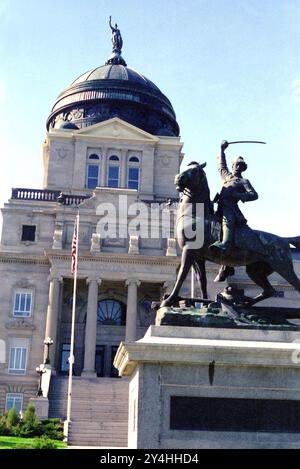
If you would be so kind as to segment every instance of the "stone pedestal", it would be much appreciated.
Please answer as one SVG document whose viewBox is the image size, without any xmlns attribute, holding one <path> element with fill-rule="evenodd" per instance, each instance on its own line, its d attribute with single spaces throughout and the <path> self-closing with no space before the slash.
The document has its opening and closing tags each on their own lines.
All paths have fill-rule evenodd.
<svg viewBox="0 0 300 469">
<path fill-rule="evenodd" d="M 34 405 L 36 414 L 39 419 L 46 419 L 48 418 L 49 408 L 49 402 L 47 397 L 36 397 L 34 398 L 30 398 L 30 402 Z"/>
<path fill-rule="evenodd" d="M 245 330 L 226 328 L 183 327 L 175 326 L 151 326 L 142 340 L 134 342 L 125 342 L 120 345 L 114 363 L 122 376 L 130 376 L 128 444 L 130 448 L 155 448 L 159 449 L 198 448 L 300 448 L 300 356 L 299 331 Z"/>
</svg>

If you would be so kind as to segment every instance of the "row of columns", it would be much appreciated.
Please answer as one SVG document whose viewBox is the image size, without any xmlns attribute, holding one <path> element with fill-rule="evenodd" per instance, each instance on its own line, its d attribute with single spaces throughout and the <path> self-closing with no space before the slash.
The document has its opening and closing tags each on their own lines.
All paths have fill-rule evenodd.
<svg viewBox="0 0 300 469">
<path fill-rule="evenodd" d="M 87 314 L 86 322 L 85 339 L 84 367 L 83 372 L 89 374 L 95 372 L 95 356 L 97 336 L 97 317 L 98 295 L 98 289 L 102 282 L 102 279 L 91 278 L 87 279 L 88 289 Z M 47 314 L 45 337 L 52 337 L 54 344 L 57 344 L 57 331 L 60 297 L 60 286 L 62 282 L 62 277 L 54 277 L 50 278 L 49 295 Z M 129 279 L 124 283 L 127 287 L 127 309 L 126 320 L 125 341 L 136 341 L 137 309 L 137 290 L 140 285 L 140 281 L 136 279 Z M 50 363 L 52 367 L 55 362 L 55 355 L 56 345 L 50 348 Z M 44 353 L 46 354 L 46 349 Z"/>
</svg>

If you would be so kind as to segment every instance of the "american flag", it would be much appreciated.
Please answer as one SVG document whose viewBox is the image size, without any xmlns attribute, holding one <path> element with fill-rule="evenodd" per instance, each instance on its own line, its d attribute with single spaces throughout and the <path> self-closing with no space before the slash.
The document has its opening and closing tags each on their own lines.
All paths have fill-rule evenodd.
<svg viewBox="0 0 300 469">
<path fill-rule="evenodd" d="M 71 273 L 74 274 L 75 272 L 75 268 L 77 255 L 78 243 L 77 224 L 77 219 L 76 219 L 72 241 L 71 250 Z"/>
</svg>

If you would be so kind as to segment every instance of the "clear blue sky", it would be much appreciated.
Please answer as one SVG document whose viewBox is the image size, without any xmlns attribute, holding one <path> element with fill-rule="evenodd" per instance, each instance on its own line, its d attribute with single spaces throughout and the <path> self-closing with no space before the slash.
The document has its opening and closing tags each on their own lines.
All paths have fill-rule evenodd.
<svg viewBox="0 0 300 469">
<path fill-rule="evenodd" d="M 137 70 L 153 81 L 172 102 L 181 131 L 185 155 L 183 166 L 191 160 L 208 161 L 207 173 L 212 195 L 220 189 L 220 181 L 214 163 L 221 139 L 234 140 L 247 139 L 264 140 L 268 145 L 234 145 L 227 150 L 229 161 L 239 153 L 247 160 L 249 170 L 245 173 L 259 194 L 260 200 L 241 206 L 251 226 L 284 235 L 300 235 L 299 203 L 300 151 L 300 0 L 160 0 L 41 0 L 0 0 L 0 147 L 1 161 L 0 200 L 1 206 L 9 198 L 11 187 L 42 187 L 42 157 L 41 146 L 46 133 L 45 123 L 56 96 L 83 72 L 104 64 L 111 51 L 111 37 L 108 21 L 109 14 L 120 27 L 124 43 L 123 55 L 129 66 Z"/>
</svg>

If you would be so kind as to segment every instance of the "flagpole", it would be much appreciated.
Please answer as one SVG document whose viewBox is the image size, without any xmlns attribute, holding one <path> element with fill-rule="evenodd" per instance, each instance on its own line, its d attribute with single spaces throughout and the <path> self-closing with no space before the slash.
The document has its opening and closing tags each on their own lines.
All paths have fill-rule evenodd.
<svg viewBox="0 0 300 469">
<path fill-rule="evenodd" d="M 70 351 L 69 362 L 69 372 L 68 385 L 67 408 L 67 422 L 71 422 L 71 414 L 72 392 L 72 379 L 73 375 L 74 355 L 74 347 L 75 325 L 76 303 L 77 279 L 78 257 L 78 248 L 79 226 L 79 210 L 76 217 L 76 225 L 77 241 L 75 259 L 74 279 L 73 284 L 73 295 L 72 308 L 71 331 Z"/>
</svg>

